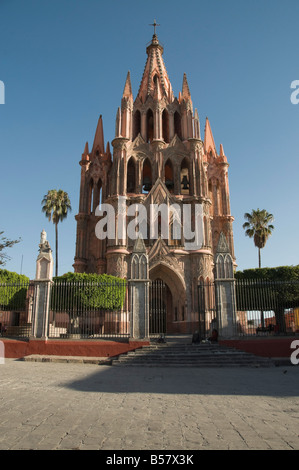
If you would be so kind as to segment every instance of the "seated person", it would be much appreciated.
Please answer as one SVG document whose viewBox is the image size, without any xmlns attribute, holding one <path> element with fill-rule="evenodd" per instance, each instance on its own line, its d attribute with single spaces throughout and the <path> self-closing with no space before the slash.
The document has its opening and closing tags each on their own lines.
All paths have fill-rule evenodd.
<svg viewBox="0 0 299 470">
<path fill-rule="evenodd" d="M 215 329 L 212 330 L 212 335 L 207 339 L 212 342 L 217 342 L 218 340 L 218 331 Z"/>
</svg>

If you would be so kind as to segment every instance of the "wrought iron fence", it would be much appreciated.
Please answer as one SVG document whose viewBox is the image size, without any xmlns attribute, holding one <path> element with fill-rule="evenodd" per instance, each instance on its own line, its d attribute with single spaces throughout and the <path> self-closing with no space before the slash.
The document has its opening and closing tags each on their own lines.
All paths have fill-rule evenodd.
<svg viewBox="0 0 299 470">
<path fill-rule="evenodd" d="M 235 279 L 235 297 L 236 303 L 235 307 L 234 334 L 238 336 L 249 336 L 294 334 L 299 332 L 299 281 L 275 281 L 260 279 Z M 201 282 L 198 286 L 198 326 L 200 337 L 204 338 L 209 336 L 213 328 L 217 329 L 223 306 L 217 300 L 217 285 L 213 282 Z"/>
<path fill-rule="evenodd" d="M 241 336 L 256 335 L 293 334 L 299 331 L 299 281 L 278 281 L 251 279 L 239 279 L 235 281 L 236 303 L 236 333 Z"/>
<path fill-rule="evenodd" d="M 114 281 L 107 281 L 99 283 L 83 281 L 54 281 L 51 291 L 48 332 L 49 338 L 87 338 L 130 337 L 130 309 L 127 282 L 121 279 Z M 235 284 L 236 312 L 235 317 L 235 334 L 241 336 L 288 334 L 299 332 L 299 281 L 276 281 L 252 279 L 236 279 Z M 31 333 L 31 325 L 34 291 L 34 283 L 29 282 L 0 284 L 0 331 L 2 335 L 28 337 Z M 201 337 L 207 337 L 217 325 L 221 314 L 221 306 L 217 300 L 217 290 L 214 282 L 203 282 L 198 285 L 198 326 Z M 167 295 L 165 285 L 161 280 L 151 284 L 150 293 L 150 333 L 155 335 L 165 332 L 167 319 L 166 314 Z"/>
<path fill-rule="evenodd" d="M 0 283 L 0 333 L 2 336 L 13 337 L 28 337 L 31 332 L 31 324 L 32 302 L 34 287 L 28 280 L 23 282 L 11 283 Z"/>
<path fill-rule="evenodd" d="M 51 293 L 49 319 L 49 329 L 48 334 L 49 338 L 93 338 L 129 336 L 129 311 L 127 289 L 127 285 L 126 280 L 119 280 L 99 283 L 95 282 L 81 281 L 66 281 L 54 282 Z"/>
</svg>

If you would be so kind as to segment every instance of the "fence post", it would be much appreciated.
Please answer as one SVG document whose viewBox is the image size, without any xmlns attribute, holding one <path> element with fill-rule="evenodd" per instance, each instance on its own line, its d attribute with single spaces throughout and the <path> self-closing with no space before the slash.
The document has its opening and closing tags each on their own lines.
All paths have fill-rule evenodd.
<svg viewBox="0 0 299 470">
<path fill-rule="evenodd" d="M 131 306 L 130 333 L 130 337 L 133 339 L 148 339 L 149 335 L 149 292 L 148 259 L 144 242 L 142 238 L 138 238 L 135 242 L 131 257 L 131 277 L 129 282 Z"/>
<path fill-rule="evenodd" d="M 226 239 L 223 233 L 221 232 L 216 254 L 215 258 L 216 276 L 215 281 L 217 316 L 219 332 L 219 335 L 223 337 L 231 337 L 235 335 L 236 319 L 236 308 L 235 285 L 233 262 Z"/>
<path fill-rule="evenodd" d="M 41 234 L 41 238 L 39 246 L 39 253 L 36 262 L 36 278 L 34 281 L 34 299 L 32 317 L 32 337 L 34 338 L 47 339 L 48 333 L 48 325 L 50 304 L 51 286 L 53 282 L 52 280 L 53 274 L 53 261 L 52 252 L 49 243 L 46 239 L 46 232 L 43 230 Z"/>
</svg>

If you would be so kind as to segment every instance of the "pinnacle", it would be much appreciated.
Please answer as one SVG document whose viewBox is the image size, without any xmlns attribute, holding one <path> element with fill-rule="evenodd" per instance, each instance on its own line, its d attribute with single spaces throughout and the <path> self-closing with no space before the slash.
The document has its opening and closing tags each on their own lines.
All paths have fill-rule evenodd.
<svg viewBox="0 0 299 470">
<path fill-rule="evenodd" d="M 130 72 L 128 71 L 127 75 L 124 89 L 123 94 L 123 99 L 124 97 L 131 98 L 133 96 L 132 91 L 130 75 Z"/>
<path fill-rule="evenodd" d="M 93 146 L 93 150 L 94 150 L 98 147 L 100 153 L 103 154 L 104 154 L 104 141 L 103 128 L 102 115 L 100 115 L 95 135 Z"/>
<path fill-rule="evenodd" d="M 184 73 L 183 79 L 182 94 L 183 98 L 188 100 L 189 99 L 191 98 L 191 95 L 187 79 L 186 73 Z"/>
<path fill-rule="evenodd" d="M 217 155 L 216 148 L 212 132 L 210 124 L 208 117 L 206 117 L 206 122 L 204 140 L 204 148 L 206 153 L 212 150 L 212 152 L 214 155 L 215 156 Z"/>
</svg>

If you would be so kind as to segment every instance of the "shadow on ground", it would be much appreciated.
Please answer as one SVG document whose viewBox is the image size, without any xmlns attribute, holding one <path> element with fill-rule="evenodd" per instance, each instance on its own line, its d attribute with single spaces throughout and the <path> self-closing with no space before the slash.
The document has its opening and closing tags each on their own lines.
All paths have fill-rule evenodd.
<svg viewBox="0 0 299 470">
<path fill-rule="evenodd" d="M 98 366 L 96 373 L 93 366 L 90 374 L 86 373 L 84 378 L 64 384 L 71 389 L 78 391 L 112 393 L 163 394 L 230 395 L 282 397 L 299 397 L 299 366 L 260 368 L 191 368 L 127 367 Z M 85 368 L 87 373 L 89 365 L 80 365 Z"/>
</svg>

